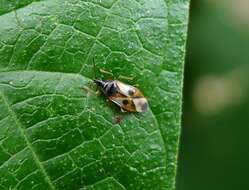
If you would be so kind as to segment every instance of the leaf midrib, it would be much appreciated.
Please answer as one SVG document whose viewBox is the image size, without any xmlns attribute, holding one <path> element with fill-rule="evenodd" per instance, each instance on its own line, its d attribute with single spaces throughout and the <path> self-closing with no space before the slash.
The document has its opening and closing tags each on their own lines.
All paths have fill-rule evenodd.
<svg viewBox="0 0 249 190">
<path fill-rule="evenodd" d="M 51 190 L 56 190 L 56 189 L 51 180 L 44 167 L 39 159 L 38 155 L 37 155 L 32 146 L 32 145 L 29 140 L 26 133 L 24 128 L 19 121 L 15 113 L 10 106 L 8 99 L 7 99 L 2 91 L 0 91 L 0 96 L 2 97 L 3 101 L 7 108 L 10 114 L 10 115 L 14 121 L 21 134 L 25 140 L 27 146 L 30 150 L 34 160 L 37 166 L 40 170 L 43 175 L 44 175 L 45 179 L 49 186 Z"/>
</svg>

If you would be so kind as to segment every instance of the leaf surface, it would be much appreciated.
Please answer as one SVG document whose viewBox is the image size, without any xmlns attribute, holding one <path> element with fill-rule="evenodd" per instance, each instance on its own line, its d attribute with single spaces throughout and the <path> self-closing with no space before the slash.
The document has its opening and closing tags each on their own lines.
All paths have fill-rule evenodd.
<svg viewBox="0 0 249 190">
<path fill-rule="evenodd" d="M 188 1 L 158 0 L 80 0 L 12 1 L 2 0 L 0 8 L 0 140 L 0 189 L 138 189 L 174 189 L 177 152 L 180 124 L 184 50 L 185 45 L 188 8 Z M 150 102 L 150 111 L 141 114 L 123 113 L 113 104 L 106 102 L 105 97 L 95 94 L 96 88 L 92 81 L 94 76 L 92 59 L 96 59 L 97 77 L 106 79 L 114 77 L 132 85 L 138 85 Z M 102 69 L 108 72 L 99 72 Z"/>
</svg>

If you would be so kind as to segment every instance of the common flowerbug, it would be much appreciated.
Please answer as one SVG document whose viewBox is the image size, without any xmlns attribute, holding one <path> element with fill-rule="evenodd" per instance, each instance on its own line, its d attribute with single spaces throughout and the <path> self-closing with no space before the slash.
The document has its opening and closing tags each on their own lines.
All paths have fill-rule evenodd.
<svg viewBox="0 0 249 190">
<path fill-rule="evenodd" d="M 103 93 L 110 101 L 114 103 L 121 108 L 121 111 L 136 112 L 143 112 L 147 111 L 149 105 L 147 100 L 138 88 L 135 87 L 124 83 L 118 80 L 106 80 L 98 79 L 97 80 L 96 75 L 94 81 L 99 88 L 100 88 Z M 93 61 L 94 73 L 96 73 L 95 64 L 94 58 Z"/>
</svg>

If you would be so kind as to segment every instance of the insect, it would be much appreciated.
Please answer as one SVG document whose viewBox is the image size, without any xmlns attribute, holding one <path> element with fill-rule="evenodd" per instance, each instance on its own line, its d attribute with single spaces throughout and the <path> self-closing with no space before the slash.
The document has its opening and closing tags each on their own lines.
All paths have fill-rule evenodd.
<svg viewBox="0 0 249 190">
<path fill-rule="evenodd" d="M 101 90 L 103 93 L 110 101 L 114 103 L 121 108 L 121 111 L 126 112 L 124 111 L 133 112 L 143 112 L 147 111 L 149 105 L 147 100 L 138 88 L 135 87 L 124 83 L 118 80 L 108 80 L 96 79 L 96 76 L 94 80 L 94 81 Z M 93 60 L 94 66 L 94 73 L 95 71 L 95 63 Z"/>
</svg>

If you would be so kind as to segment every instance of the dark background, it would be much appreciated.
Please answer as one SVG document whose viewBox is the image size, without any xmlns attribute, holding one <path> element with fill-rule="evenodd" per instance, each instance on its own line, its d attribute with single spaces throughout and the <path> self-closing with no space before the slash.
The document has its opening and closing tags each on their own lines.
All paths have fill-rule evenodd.
<svg viewBox="0 0 249 190">
<path fill-rule="evenodd" d="M 190 15 L 190 22 L 188 34 L 187 50 L 185 68 L 184 95 L 182 133 L 180 141 L 180 147 L 178 163 L 177 182 L 177 190 L 245 190 L 249 189 L 249 144 L 249 37 L 249 0 L 194 0 L 191 2 Z"/>
</svg>

